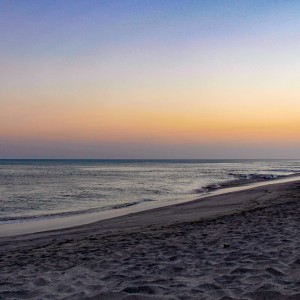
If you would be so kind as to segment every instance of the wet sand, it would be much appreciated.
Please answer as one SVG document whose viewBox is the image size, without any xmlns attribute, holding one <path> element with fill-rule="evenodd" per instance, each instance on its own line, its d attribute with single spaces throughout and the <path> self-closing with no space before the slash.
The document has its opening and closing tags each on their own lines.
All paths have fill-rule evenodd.
<svg viewBox="0 0 300 300">
<path fill-rule="evenodd" d="M 80 226 L 48 232 L 0 238 L 0 299 L 224 299 L 300 299 L 300 181 L 265 186 L 238 192 L 215 196 L 190 202 L 151 210 Z"/>
</svg>

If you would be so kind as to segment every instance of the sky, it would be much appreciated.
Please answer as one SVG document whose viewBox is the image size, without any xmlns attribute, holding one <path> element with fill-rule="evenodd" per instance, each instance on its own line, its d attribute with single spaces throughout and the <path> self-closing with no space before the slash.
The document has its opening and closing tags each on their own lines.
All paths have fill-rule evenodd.
<svg viewBox="0 0 300 300">
<path fill-rule="evenodd" d="M 300 1 L 194 0 L 42 0 L 0 0 L 0 158 L 223 158 L 300 158 Z"/>
</svg>

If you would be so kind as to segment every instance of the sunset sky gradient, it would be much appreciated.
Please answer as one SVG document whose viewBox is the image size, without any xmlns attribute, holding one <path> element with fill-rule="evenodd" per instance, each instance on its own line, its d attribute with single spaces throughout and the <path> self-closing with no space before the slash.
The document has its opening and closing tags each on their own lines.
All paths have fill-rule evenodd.
<svg viewBox="0 0 300 300">
<path fill-rule="evenodd" d="M 39 0 L 14 1 L 2 0 L 0 7 L 0 158 L 300 158 L 300 1 L 250 1 L 232 0 L 228 1 L 126 0 L 113 1 Z"/>
</svg>

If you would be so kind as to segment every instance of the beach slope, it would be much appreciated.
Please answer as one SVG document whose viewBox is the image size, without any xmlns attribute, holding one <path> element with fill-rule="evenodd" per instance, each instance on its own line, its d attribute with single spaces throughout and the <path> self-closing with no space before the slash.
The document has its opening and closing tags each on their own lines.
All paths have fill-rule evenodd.
<svg viewBox="0 0 300 300">
<path fill-rule="evenodd" d="M 0 299 L 224 299 L 300 299 L 300 181 L 266 186 L 243 191 L 216 196 L 103 221 L 87 225 L 54 231 L 13 237 L 0 238 Z"/>
</svg>

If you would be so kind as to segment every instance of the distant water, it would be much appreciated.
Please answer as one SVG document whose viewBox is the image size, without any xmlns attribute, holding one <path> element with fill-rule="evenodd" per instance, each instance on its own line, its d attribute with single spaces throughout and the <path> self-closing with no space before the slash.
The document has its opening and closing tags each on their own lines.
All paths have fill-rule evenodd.
<svg viewBox="0 0 300 300">
<path fill-rule="evenodd" d="M 141 205 L 149 201 L 167 201 L 188 198 L 197 198 L 197 194 L 228 186 L 272 179 L 300 173 L 300 160 L 0 160 L 0 224 L 30 221 L 34 219 L 53 218 L 111 210 L 133 205 Z"/>
</svg>

